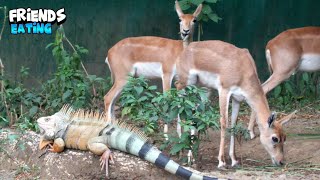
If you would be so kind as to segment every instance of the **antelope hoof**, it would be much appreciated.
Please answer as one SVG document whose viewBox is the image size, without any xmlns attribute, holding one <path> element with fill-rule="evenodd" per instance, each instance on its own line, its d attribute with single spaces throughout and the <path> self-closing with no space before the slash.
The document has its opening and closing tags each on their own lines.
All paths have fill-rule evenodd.
<svg viewBox="0 0 320 180">
<path fill-rule="evenodd" d="M 192 152 L 190 149 L 188 152 L 188 163 L 189 165 L 194 164 L 192 163 L 196 160 L 193 158 Z"/>
<path fill-rule="evenodd" d="M 253 131 L 250 131 L 250 138 L 253 139 L 255 138 L 255 135 Z"/>
<path fill-rule="evenodd" d="M 218 168 L 221 169 L 225 169 L 226 165 L 226 163 L 222 161 L 219 161 Z"/>
<path fill-rule="evenodd" d="M 232 162 L 232 167 L 237 167 L 239 165 L 239 161 L 235 160 L 233 161 Z"/>
</svg>

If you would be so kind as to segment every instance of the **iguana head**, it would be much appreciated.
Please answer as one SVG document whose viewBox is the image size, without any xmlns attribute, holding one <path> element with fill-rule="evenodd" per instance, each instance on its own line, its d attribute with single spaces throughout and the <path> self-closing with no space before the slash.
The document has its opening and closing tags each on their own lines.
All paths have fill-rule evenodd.
<svg viewBox="0 0 320 180">
<path fill-rule="evenodd" d="M 42 117 L 37 120 L 38 125 L 42 136 L 40 142 L 40 149 L 44 148 L 47 145 L 52 142 L 53 142 L 53 140 L 60 137 L 61 138 L 65 132 L 69 123 L 66 120 L 68 117 L 58 112 L 51 116 Z"/>
</svg>

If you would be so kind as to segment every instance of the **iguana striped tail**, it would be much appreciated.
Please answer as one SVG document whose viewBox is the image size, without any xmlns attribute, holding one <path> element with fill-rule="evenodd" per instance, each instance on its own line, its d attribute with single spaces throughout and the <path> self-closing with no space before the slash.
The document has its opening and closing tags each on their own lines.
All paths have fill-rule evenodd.
<svg viewBox="0 0 320 180">
<path fill-rule="evenodd" d="M 107 144 L 112 148 L 120 150 L 139 157 L 142 159 L 152 163 L 161 168 L 164 169 L 172 174 L 174 174 L 184 178 L 184 179 L 197 180 L 203 180 L 201 179 L 209 180 L 213 180 L 218 178 L 209 177 L 200 175 L 186 169 L 181 166 L 162 153 L 162 152 L 148 142 L 147 139 L 142 137 L 141 133 L 136 133 L 136 130 L 131 130 L 133 129 L 127 128 L 128 125 L 114 125 L 112 126 L 108 126 L 102 131 L 101 136 L 107 136 Z M 123 127 L 123 126 L 127 126 L 127 127 Z"/>
<path fill-rule="evenodd" d="M 218 179 L 211 177 L 203 176 L 184 168 L 172 160 L 151 144 L 148 143 L 148 139 L 137 127 L 129 125 L 121 121 L 107 119 L 103 113 L 93 112 L 94 111 L 75 110 L 66 104 L 60 111 L 51 116 L 39 118 L 37 121 L 41 130 L 46 133 L 46 131 L 50 132 L 54 129 L 55 135 L 54 140 L 58 138 L 64 141 L 66 147 L 84 150 L 89 150 L 96 154 L 102 155 L 107 151 L 104 149 L 113 148 L 139 157 L 142 159 L 152 163 L 161 168 L 164 169 L 172 174 L 180 176 L 185 179 L 198 180 L 204 179 L 209 180 Z"/>
</svg>

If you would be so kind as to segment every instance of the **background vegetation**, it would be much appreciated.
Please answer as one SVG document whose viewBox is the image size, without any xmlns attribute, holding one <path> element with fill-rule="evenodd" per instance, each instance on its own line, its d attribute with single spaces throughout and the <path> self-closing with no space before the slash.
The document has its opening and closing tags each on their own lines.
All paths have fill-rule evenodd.
<svg viewBox="0 0 320 180">
<path fill-rule="evenodd" d="M 1 27 L 0 42 L 0 54 L 3 64 L 1 68 L 1 87 L 0 126 L 18 127 L 20 129 L 37 129 L 34 120 L 39 116 L 55 113 L 65 102 L 76 106 L 90 109 L 102 107 L 103 96 L 111 86 L 107 68 L 104 64 L 105 55 L 108 49 L 118 41 L 129 36 L 152 35 L 178 39 L 178 19 L 173 7 L 173 1 L 142 0 L 130 1 L 113 0 L 92 2 L 88 1 L 75 3 L 57 0 L 55 3 L 39 1 L 28 2 L 24 1 L 16 2 L 7 2 L 8 8 L 25 7 L 39 8 L 44 6 L 52 8 L 65 7 L 67 12 L 67 20 L 64 25 L 67 29 L 67 34 L 62 27 L 56 30 L 55 39 L 51 36 L 28 35 L 14 36 L 9 34 L 9 28 L 5 28 L 5 21 Z M 186 12 L 192 12 L 199 3 L 204 3 L 203 10 L 200 16 L 197 36 L 198 40 L 219 39 L 232 43 L 240 47 L 249 48 L 255 59 L 262 82 L 268 75 L 264 55 L 264 47 L 267 41 L 285 29 L 309 25 L 319 25 L 320 14 L 314 9 L 319 1 L 297 1 L 291 0 L 284 2 L 263 0 L 259 1 L 228 1 L 206 0 L 181 0 L 181 7 Z M 131 79 L 125 88 L 120 99 L 121 117 L 129 119 L 142 127 L 147 134 L 154 136 L 160 133 L 158 126 L 163 122 L 173 123 L 179 112 L 184 130 L 180 140 L 175 133 L 171 134 L 169 140 L 163 144 L 162 148 L 170 147 L 170 153 L 174 154 L 182 150 L 192 149 L 196 156 L 200 141 L 204 137 L 208 128 L 218 128 L 218 111 L 217 107 L 212 107 L 204 89 L 198 88 L 192 86 L 182 91 L 171 90 L 165 93 L 156 92 L 157 87 L 149 85 L 143 78 Z M 319 96 L 319 73 L 299 73 L 288 81 L 277 87 L 270 95 L 271 106 L 286 110 L 295 109 L 314 102 L 314 109 L 320 109 Z M 247 137 L 247 132 L 240 125 L 228 131 Z M 196 136 L 190 136 L 188 131 L 193 128 L 199 131 Z M 1 20 L 6 18 L 6 9 L 2 7 Z M 85 45 L 88 49 L 77 45 L 73 45 L 70 40 Z"/>
<path fill-rule="evenodd" d="M 104 76 L 109 72 L 107 66 L 104 62 L 107 52 L 114 44 L 124 38 L 134 36 L 143 36 L 148 35 L 180 39 L 178 32 L 179 30 L 178 18 L 174 9 L 174 0 L 137 0 L 131 1 L 123 0 L 67 1 L 63 0 L 47 1 L 38 0 L 26 1 L 8 1 L 2 1 L 1 6 L 6 6 L 10 9 L 18 7 L 22 7 L 43 8 L 44 7 L 56 9 L 63 7 L 66 9 L 67 21 L 63 24 L 69 39 L 73 42 L 86 47 L 91 52 L 84 57 L 83 62 L 87 69 L 89 74 L 94 74 L 98 76 Z M 223 1 L 221 0 L 214 4 L 206 3 L 211 6 L 212 12 L 223 19 L 216 23 L 212 21 L 204 22 L 202 26 L 203 33 L 201 40 L 217 39 L 231 43 L 242 48 L 248 48 L 255 59 L 259 74 L 260 79 L 265 82 L 269 75 L 264 53 L 264 49 L 267 42 L 281 32 L 287 29 L 305 26 L 320 26 L 320 13 L 317 13 L 320 5 L 320 1 L 316 0 L 308 0 L 304 1 L 294 0 L 278 1 L 280 0 L 233 0 Z M 20 36 L 10 35 L 8 25 L 4 32 L 0 47 L 0 55 L 6 68 L 7 73 L 17 80 L 21 66 L 30 67 L 29 71 L 28 86 L 37 86 L 40 79 L 45 80 L 50 78 L 50 74 L 54 73 L 57 66 L 51 52 L 43 48 L 52 41 L 52 36 L 48 35 L 30 35 Z M 0 13 L 0 18 L 2 23 L 4 13 Z M 190 11 L 194 11 L 195 5 L 191 5 Z"/>
</svg>

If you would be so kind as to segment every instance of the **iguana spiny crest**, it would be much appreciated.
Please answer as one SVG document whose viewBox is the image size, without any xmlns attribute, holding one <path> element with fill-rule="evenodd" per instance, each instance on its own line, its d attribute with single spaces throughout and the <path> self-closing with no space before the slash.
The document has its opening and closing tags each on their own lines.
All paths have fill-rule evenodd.
<svg viewBox="0 0 320 180">
<path fill-rule="evenodd" d="M 182 177 L 185 179 L 200 180 L 204 179 L 208 180 L 217 179 L 211 177 L 203 176 L 188 170 L 172 160 L 154 146 L 148 142 L 148 138 L 137 128 L 120 121 L 107 121 L 105 115 L 97 112 L 80 110 L 76 110 L 66 105 L 58 112 L 51 116 L 43 117 L 37 120 L 38 124 L 43 135 L 40 144 L 40 149 L 48 145 L 51 147 L 50 151 L 57 152 L 63 151 L 65 147 L 83 150 L 88 150 L 97 155 L 101 155 L 101 166 L 106 169 L 106 176 L 108 176 L 108 165 L 109 159 L 113 162 L 113 158 L 109 149 L 109 147 L 140 157 L 142 159 L 152 163 L 161 168 L 171 173 Z"/>
</svg>

